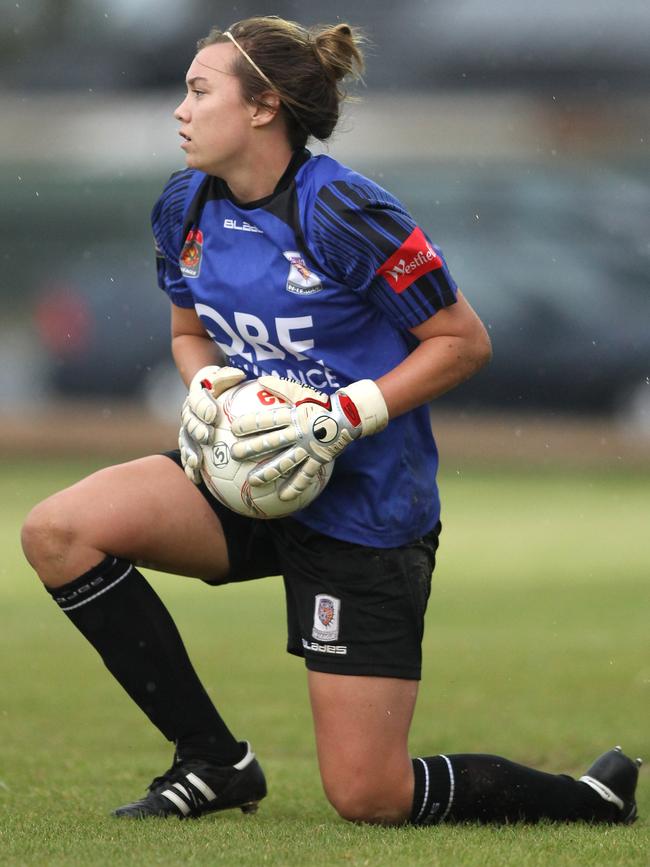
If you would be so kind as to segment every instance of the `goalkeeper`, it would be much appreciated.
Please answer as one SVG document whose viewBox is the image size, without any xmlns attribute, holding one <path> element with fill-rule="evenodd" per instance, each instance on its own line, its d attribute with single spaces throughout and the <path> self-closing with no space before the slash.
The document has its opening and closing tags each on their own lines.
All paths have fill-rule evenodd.
<svg viewBox="0 0 650 867">
<path fill-rule="evenodd" d="M 104 664 L 175 750 L 171 767 L 152 782 L 144 796 L 114 810 L 119 818 L 188 817 L 233 807 L 252 812 L 267 793 L 264 773 L 249 743 L 234 734 L 203 688 L 168 611 L 138 569 L 139 565 L 220 584 L 282 574 L 286 588 L 289 652 L 305 659 L 323 787 L 331 804 L 345 819 L 390 824 L 454 821 L 579 820 L 614 823 L 634 821 L 637 765 L 616 748 L 598 758 L 581 780 L 543 773 L 488 754 L 409 756 L 407 742 L 421 671 L 421 638 L 441 524 L 436 478 L 438 460 L 427 404 L 475 373 L 491 358 L 487 331 L 454 283 L 442 253 L 392 194 L 328 156 L 314 156 L 305 148 L 309 139 L 328 140 L 338 121 L 344 79 L 359 74 L 363 64 L 361 35 L 345 24 L 310 29 L 270 16 L 248 19 L 202 39 L 186 76 L 187 94 L 175 111 L 186 168 L 171 177 L 152 213 L 160 285 L 171 301 L 172 353 L 189 391 L 183 411 L 179 451 L 105 469 L 46 500 L 32 511 L 23 530 L 24 551 L 57 605 L 101 655 Z M 282 477 L 281 496 L 291 501 L 323 462 L 337 457 L 332 479 L 320 497 L 290 518 L 264 522 L 233 514 L 212 499 L 200 481 L 201 443 L 210 442 L 217 413 L 213 397 L 243 378 L 257 378 L 288 405 L 239 420 L 237 457 L 267 454 L 266 477 Z"/>
</svg>

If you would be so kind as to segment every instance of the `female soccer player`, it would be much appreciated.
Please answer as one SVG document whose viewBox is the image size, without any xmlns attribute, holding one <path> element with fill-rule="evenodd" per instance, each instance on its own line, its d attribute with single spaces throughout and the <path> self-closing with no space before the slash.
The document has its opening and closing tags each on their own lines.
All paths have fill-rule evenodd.
<svg viewBox="0 0 650 867">
<path fill-rule="evenodd" d="M 189 816 L 235 807 L 251 812 L 266 793 L 265 777 L 248 743 L 235 738 L 201 686 L 169 613 L 135 565 L 144 565 L 217 584 L 279 574 L 285 580 L 290 652 L 305 658 L 322 781 L 327 797 L 343 818 L 388 824 L 551 819 L 632 822 L 637 765 L 616 749 L 602 755 L 580 781 L 543 773 L 494 756 L 463 754 L 410 758 L 407 739 L 420 678 L 423 623 L 440 529 L 436 453 L 426 405 L 486 364 L 492 351 L 485 329 L 451 277 L 442 254 L 393 195 L 327 156 L 312 156 L 305 146 L 310 137 L 327 140 L 338 122 L 343 79 L 362 70 L 360 36 L 346 24 L 310 30 L 276 17 L 247 19 L 201 40 L 187 74 L 187 94 L 175 111 L 187 168 L 171 177 L 152 213 L 160 284 L 171 300 L 173 356 L 190 393 L 184 407 L 179 452 L 149 457 L 99 472 L 36 506 L 23 529 L 24 550 L 54 600 L 101 655 L 107 667 L 176 750 L 170 770 L 154 780 L 144 798 L 114 811 L 120 817 Z M 264 522 L 235 515 L 213 500 L 200 482 L 200 443 L 209 442 L 217 408 L 212 397 L 245 377 L 258 378 L 271 395 L 269 412 L 243 421 L 238 455 L 269 453 L 271 471 L 283 474 L 283 497 L 294 497 L 321 463 L 337 457 L 331 484 L 311 505 L 290 518 Z"/>
</svg>

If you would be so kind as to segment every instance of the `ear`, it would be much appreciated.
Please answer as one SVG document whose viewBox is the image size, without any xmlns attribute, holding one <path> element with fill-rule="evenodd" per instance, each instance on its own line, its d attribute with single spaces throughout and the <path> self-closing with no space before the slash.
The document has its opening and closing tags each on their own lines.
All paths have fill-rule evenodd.
<svg viewBox="0 0 650 867">
<path fill-rule="evenodd" d="M 278 94 L 272 91 L 266 91 L 250 103 L 251 121 L 252 127 L 262 127 L 274 120 L 278 113 L 280 108 L 280 98 Z"/>
</svg>

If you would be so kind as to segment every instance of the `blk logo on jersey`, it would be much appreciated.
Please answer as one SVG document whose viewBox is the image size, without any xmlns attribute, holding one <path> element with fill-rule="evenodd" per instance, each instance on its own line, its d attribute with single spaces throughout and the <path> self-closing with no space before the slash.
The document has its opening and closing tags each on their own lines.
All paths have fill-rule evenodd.
<svg viewBox="0 0 650 867">
<path fill-rule="evenodd" d="M 420 229 L 416 227 L 411 234 L 397 251 L 381 265 L 376 274 L 383 276 L 393 290 L 398 294 L 402 292 L 420 277 L 429 272 L 442 267 L 442 260 L 432 247 Z"/>
<path fill-rule="evenodd" d="M 179 264 L 181 272 L 185 277 L 195 278 L 199 276 L 202 258 L 203 240 L 203 232 L 198 228 L 192 228 L 189 232 L 187 236 L 179 258 Z"/>
<path fill-rule="evenodd" d="M 283 254 L 290 263 L 290 269 L 286 286 L 286 290 L 295 294 L 304 295 L 313 294 L 322 290 L 323 286 L 319 278 L 309 270 L 304 260 L 298 251 L 285 251 Z"/>
<path fill-rule="evenodd" d="M 340 609 L 341 603 L 339 598 L 323 594 L 316 594 L 315 601 L 314 620 L 312 634 L 313 638 L 323 641 L 336 641 L 339 636 Z"/>
<path fill-rule="evenodd" d="M 263 231 L 253 224 L 243 221 L 239 224 L 236 219 L 226 218 L 223 223 L 223 227 L 227 229 L 259 234 L 264 234 Z"/>
</svg>

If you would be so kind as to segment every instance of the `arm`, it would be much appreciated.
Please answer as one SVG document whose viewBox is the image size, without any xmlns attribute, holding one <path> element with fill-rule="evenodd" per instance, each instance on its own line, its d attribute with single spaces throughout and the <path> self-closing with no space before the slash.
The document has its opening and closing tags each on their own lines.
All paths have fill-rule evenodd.
<svg viewBox="0 0 650 867">
<path fill-rule="evenodd" d="M 264 376 L 258 380 L 267 391 L 289 402 L 288 406 L 240 417 L 232 424 L 233 433 L 243 439 L 232 447 L 232 455 L 239 460 L 267 454 L 272 456 L 248 475 L 252 486 L 276 480 L 281 475 L 287 476 L 279 491 L 280 500 L 290 500 L 298 496 L 311 481 L 321 465 L 337 457 L 353 440 L 381 430 L 390 419 L 423 404 L 449 390 L 472 375 L 491 359 L 491 344 L 485 328 L 464 297 L 459 292 L 458 301 L 411 330 L 421 343 L 406 359 L 376 381 L 361 380 L 344 387 L 329 397 L 297 382 Z"/>
<path fill-rule="evenodd" d="M 457 303 L 443 309 L 411 331 L 421 342 L 404 361 L 376 381 L 386 402 L 390 418 L 396 417 L 445 393 L 473 375 L 491 359 L 491 344 L 486 329 L 463 295 L 459 291 Z"/>
<path fill-rule="evenodd" d="M 174 361 L 185 384 L 189 387 L 194 375 L 199 369 L 211 365 L 223 366 L 227 363 L 219 348 L 207 333 L 201 321 L 193 308 L 184 308 L 171 304 L 171 348 Z"/>
</svg>

